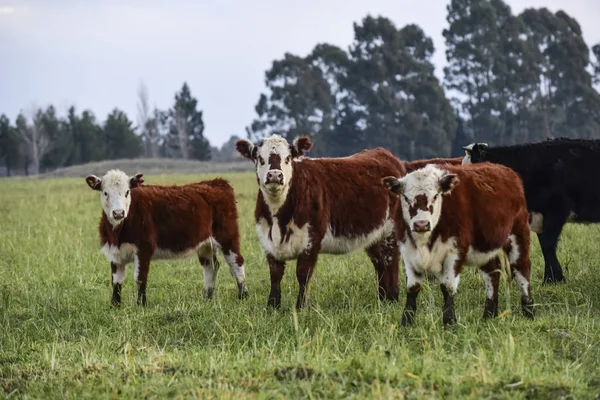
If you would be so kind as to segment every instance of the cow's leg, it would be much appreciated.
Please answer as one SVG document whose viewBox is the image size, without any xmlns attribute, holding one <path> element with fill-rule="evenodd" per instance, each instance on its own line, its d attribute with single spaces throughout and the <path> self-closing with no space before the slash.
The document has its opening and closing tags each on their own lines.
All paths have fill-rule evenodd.
<svg viewBox="0 0 600 400">
<path fill-rule="evenodd" d="M 530 232 L 526 224 L 520 224 L 515 227 L 511 236 L 510 236 L 508 245 L 505 248 L 509 261 L 512 273 L 518 285 L 521 292 L 521 305 L 522 311 L 525 317 L 532 319 L 534 318 L 533 301 L 530 290 L 530 274 L 531 270 L 530 253 Z"/>
<path fill-rule="evenodd" d="M 484 319 L 497 317 L 498 313 L 498 292 L 501 269 L 498 257 L 495 257 L 479 269 L 486 286 L 486 298 L 483 316 Z"/>
<path fill-rule="evenodd" d="M 138 251 L 134 258 L 135 267 L 134 274 L 134 278 L 137 284 L 138 294 L 137 305 L 147 306 L 147 301 L 146 292 L 149 269 L 150 262 L 152 255 L 152 251 Z"/>
<path fill-rule="evenodd" d="M 462 261 L 456 253 L 450 253 L 443 262 L 442 269 L 442 274 L 440 280 L 440 286 L 444 299 L 443 312 L 442 316 L 443 324 L 452 324 L 456 323 L 456 316 L 454 302 L 454 297 L 456 293 L 460 278 L 460 274 L 462 267 Z"/>
<path fill-rule="evenodd" d="M 415 270 L 413 266 L 404 258 L 404 263 L 406 275 L 407 289 L 406 302 L 401 321 L 401 325 L 404 326 L 412 325 L 414 323 L 417 306 L 416 301 L 419 293 L 421 289 L 421 285 L 423 277 L 422 273 Z"/>
<path fill-rule="evenodd" d="M 216 233 L 216 239 L 220 246 L 224 257 L 230 269 L 231 274 L 236 280 L 238 291 L 238 298 L 240 299 L 247 298 L 248 294 L 245 278 L 245 271 L 244 260 L 240 250 L 240 240 L 237 220 L 231 218 L 227 223 L 223 224 L 222 232 Z"/>
<path fill-rule="evenodd" d="M 374 266 L 377 274 L 379 299 L 384 300 L 397 301 L 399 296 L 398 282 L 399 258 L 400 254 L 394 234 L 390 234 L 389 236 L 369 247 L 366 251 Z"/>
<path fill-rule="evenodd" d="M 279 308 L 281 304 L 281 291 L 280 284 L 284 274 L 285 268 L 285 262 L 277 260 L 271 255 L 267 253 L 267 260 L 269 264 L 270 277 L 271 283 L 271 288 L 269 296 L 267 305 L 268 307 Z"/>
<path fill-rule="evenodd" d="M 299 291 L 296 305 L 296 309 L 300 309 L 306 304 L 306 290 L 313 273 L 318 257 L 318 248 L 314 246 L 309 250 L 304 252 L 299 255 L 297 261 L 296 274 L 299 285 Z"/>
<path fill-rule="evenodd" d="M 544 283 L 552 283 L 565 282 L 566 280 L 563 274 L 562 267 L 557 257 L 556 252 L 560 234 L 567 219 L 568 214 L 564 212 L 560 213 L 555 212 L 544 214 L 542 232 L 538 234 L 538 237 L 544 259 L 545 266 L 544 275 Z"/>
<path fill-rule="evenodd" d="M 204 297 L 207 299 L 212 299 L 216 285 L 216 283 L 219 267 L 220 269 L 220 264 L 218 260 L 214 251 L 209 252 L 204 254 L 199 254 L 198 258 L 203 269 L 204 287 Z"/>
<path fill-rule="evenodd" d="M 111 301 L 112 305 L 117 306 L 121 305 L 121 292 L 122 286 L 124 282 L 126 271 L 126 265 L 122 264 L 111 263 L 112 281 L 113 292 Z"/>
</svg>

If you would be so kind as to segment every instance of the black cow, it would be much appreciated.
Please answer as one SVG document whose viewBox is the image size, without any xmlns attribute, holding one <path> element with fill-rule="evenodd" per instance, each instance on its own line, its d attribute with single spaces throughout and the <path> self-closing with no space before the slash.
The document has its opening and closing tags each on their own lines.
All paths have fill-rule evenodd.
<svg viewBox="0 0 600 400">
<path fill-rule="evenodd" d="M 600 222 L 600 185 L 595 184 L 600 172 L 600 140 L 558 138 L 541 142 L 510 146 L 489 147 L 486 143 L 474 143 L 464 147 L 466 154 L 463 160 L 463 164 L 483 162 L 487 161 L 508 166 L 520 175 L 523 181 L 530 218 L 531 230 L 537 233 L 545 262 L 544 283 L 565 282 L 561 265 L 556 256 L 556 249 L 561 231 L 566 222 L 591 223 Z"/>
</svg>

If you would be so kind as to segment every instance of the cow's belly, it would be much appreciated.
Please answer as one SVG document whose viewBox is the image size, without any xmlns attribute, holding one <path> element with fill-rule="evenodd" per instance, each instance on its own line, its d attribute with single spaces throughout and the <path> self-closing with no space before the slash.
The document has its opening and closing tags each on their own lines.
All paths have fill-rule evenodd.
<svg viewBox="0 0 600 400">
<path fill-rule="evenodd" d="M 301 229 L 292 220 L 285 228 L 284 233 L 280 229 L 277 218 L 273 218 L 273 226 L 269 225 L 265 218 L 261 218 L 257 225 L 257 232 L 261 245 L 266 252 L 272 255 L 277 259 L 282 261 L 294 259 L 302 252 L 309 249 L 312 243 L 309 232 L 310 224 L 304 224 Z"/>
<path fill-rule="evenodd" d="M 499 252 L 503 249 L 499 248 L 486 252 L 476 251 L 473 247 L 469 247 L 465 261 L 465 264 L 471 266 L 480 267 L 486 264 L 495 257 L 498 257 Z"/>
<path fill-rule="evenodd" d="M 152 260 L 165 260 L 187 258 L 193 256 L 210 257 L 219 247 L 218 243 L 211 237 L 195 246 L 178 251 L 174 251 L 169 249 L 157 248 L 152 256 Z M 138 247 L 130 243 L 123 243 L 119 246 L 111 245 L 107 243 L 101 249 L 102 252 L 111 263 L 123 265 L 133 262 L 138 251 Z"/>
<path fill-rule="evenodd" d="M 359 235 L 346 235 L 334 236 L 330 226 L 328 229 L 321 243 L 321 252 L 329 254 L 346 254 L 360 249 L 364 249 L 370 246 L 393 233 L 394 225 L 393 221 L 390 219 L 386 219 L 380 226 L 367 233 Z"/>
</svg>

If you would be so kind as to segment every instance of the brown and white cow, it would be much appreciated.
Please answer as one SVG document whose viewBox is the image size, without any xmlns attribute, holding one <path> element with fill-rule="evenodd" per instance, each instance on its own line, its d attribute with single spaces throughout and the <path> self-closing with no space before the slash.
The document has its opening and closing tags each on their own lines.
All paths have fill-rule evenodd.
<svg viewBox="0 0 600 400">
<path fill-rule="evenodd" d="M 385 149 L 366 150 L 349 157 L 315 159 L 303 157 L 313 144 L 308 137 L 297 137 L 292 144 L 277 134 L 254 144 L 244 139 L 235 143 L 238 152 L 255 163 L 259 188 L 255 213 L 258 235 L 269 264 L 271 280 L 271 289 L 268 299 L 268 306 L 279 307 L 281 302 L 280 284 L 287 260 L 297 259 L 296 274 L 300 286 L 296 307 L 301 308 L 305 303 L 305 290 L 314 270 L 319 253 L 344 254 L 359 249 L 365 249 L 375 267 L 377 273 L 380 299 L 398 300 L 398 288 L 399 251 L 397 247 L 393 217 L 398 201 L 384 186 L 372 184 L 389 175 L 404 175 L 404 168 L 401 162 Z"/>
<path fill-rule="evenodd" d="M 113 290 L 112 303 L 117 306 L 121 301 L 121 288 L 125 278 L 127 263 L 135 262 L 134 278 L 138 287 L 138 304 L 146 305 L 146 290 L 150 259 L 163 259 L 196 255 L 204 270 L 204 290 L 206 298 L 212 298 L 219 266 L 216 256 L 217 248 L 222 252 L 237 282 L 239 299 L 247 296 L 244 261 L 240 251 L 240 236 L 238 231 L 236 202 L 233 190 L 227 181 L 221 178 L 178 186 L 165 186 L 143 185 L 142 174 L 129 177 L 121 170 L 110 170 L 101 178 L 91 175 L 86 178 L 87 184 L 93 189 L 99 191 L 103 211 L 99 226 L 102 251 L 111 263 Z"/>
<path fill-rule="evenodd" d="M 444 324 L 456 322 L 454 299 L 463 265 L 478 266 L 485 282 L 487 295 L 484 312 L 484 318 L 496 317 L 498 312 L 498 287 L 501 268 L 498 256 L 503 249 L 508 256 L 511 270 L 521 290 L 521 307 L 525 316 L 533 318 L 533 303 L 530 291 L 530 231 L 528 223 L 528 214 L 522 183 L 518 175 L 507 167 L 485 163 L 471 166 L 428 165 L 401 178 L 385 177 L 382 182 L 402 199 L 397 218 L 400 246 L 407 278 L 407 299 L 402 319 L 402 326 L 413 323 L 416 310 L 416 302 L 424 274 L 431 271 L 438 276 L 444 298 L 443 319 Z"/>
</svg>

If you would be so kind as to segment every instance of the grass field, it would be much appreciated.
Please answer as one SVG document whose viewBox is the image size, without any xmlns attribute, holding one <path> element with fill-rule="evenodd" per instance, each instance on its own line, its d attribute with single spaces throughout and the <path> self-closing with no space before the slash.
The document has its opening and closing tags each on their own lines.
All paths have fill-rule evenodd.
<svg viewBox="0 0 600 400">
<path fill-rule="evenodd" d="M 15 398 L 237 398 L 389 398 L 587 399 L 600 398 L 600 226 L 567 226 L 559 247 L 559 257 L 567 267 L 568 285 L 542 287 L 542 259 L 537 239 L 532 240 L 532 289 L 537 315 L 534 321 L 525 320 L 518 311 L 519 296 L 516 284 L 501 280 L 500 318 L 486 323 L 481 319 L 485 293 L 483 281 L 473 269 L 464 271 L 456 300 L 458 326 L 443 329 L 441 321 L 441 294 L 437 284 L 426 283 L 418 302 L 417 325 L 406 329 L 398 325 L 404 299 L 404 275 L 401 271 L 401 303 L 391 304 L 378 302 L 374 270 L 364 253 L 341 256 L 321 256 L 311 286 L 308 307 L 296 315 L 293 311 L 297 290 L 295 263 L 290 263 L 282 284 L 282 309 L 275 311 L 265 309 L 269 285 L 269 271 L 255 233 L 253 218 L 256 184 L 253 173 L 224 174 L 236 189 L 250 297 L 243 301 L 237 300 L 235 284 L 225 265 L 221 268 L 214 300 L 202 299 L 202 271 L 196 259 L 153 262 L 150 268 L 147 309 L 137 307 L 131 265 L 127 273 L 121 309 L 110 308 L 110 267 L 99 249 L 97 226 L 101 210 L 98 194 L 89 189 L 82 178 L 0 180 L 0 397 Z M 146 176 L 146 183 L 184 183 L 207 177 L 195 175 Z"/>
</svg>

